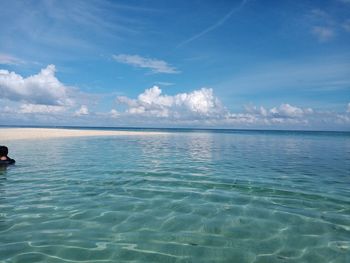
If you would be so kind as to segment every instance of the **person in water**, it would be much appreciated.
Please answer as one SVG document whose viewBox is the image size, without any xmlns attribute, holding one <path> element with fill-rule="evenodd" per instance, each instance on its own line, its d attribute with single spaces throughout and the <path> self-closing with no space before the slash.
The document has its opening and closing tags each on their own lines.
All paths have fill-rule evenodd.
<svg viewBox="0 0 350 263">
<path fill-rule="evenodd" d="M 0 165 L 14 164 L 15 162 L 15 160 L 8 157 L 8 148 L 5 146 L 0 146 Z"/>
</svg>

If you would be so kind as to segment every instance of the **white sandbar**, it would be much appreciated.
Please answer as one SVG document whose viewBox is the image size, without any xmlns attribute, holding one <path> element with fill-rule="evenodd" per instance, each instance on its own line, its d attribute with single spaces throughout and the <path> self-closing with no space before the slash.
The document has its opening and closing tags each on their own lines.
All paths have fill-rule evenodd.
<svg viewBox="0 0 350 263">
<path fill-rule="evenodd" d="M 0 128 L 0 141 L 16 140 L 31 139 L 42 139 L 70 137 L 100 136 L 126 136 L 130 135 L 135 136 L 161 135 L 168 134 L 165 132 L 141 131 L 125 131 L 91 130 L 69 129 L 45 128 Z"/>
</svg>

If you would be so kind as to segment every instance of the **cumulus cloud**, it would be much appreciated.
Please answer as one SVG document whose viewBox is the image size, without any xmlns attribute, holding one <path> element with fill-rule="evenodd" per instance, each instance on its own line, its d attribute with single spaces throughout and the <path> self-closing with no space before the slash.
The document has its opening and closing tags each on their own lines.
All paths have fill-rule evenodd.
<svg viewBox="0 0 350 263">
<path fill-rule="evenodd" d="M 137 99 L 132 99 L 120 96 L 117 99 L 118 102 L 127 106 L 126 114 L 127 113 L 134 115 L 141 115 L 157 117 L 166 117 L 179 118 L 195 116 L 198 117 L 213 117 L 224 114 L 225 110 L 218 98 L 215 97 L 212 89 L 204 88 L 188 93 L 180 93 L 173 96 L 162 95 L 162 91 L 158 86 L 154 86 L 151 88 L 146 90 L 139 95 Z"/>
<path fill-rule="evenodd" d="M 174 67 L 173 67 L 166 62 L 165 61 L 152 58 L 148 58 L 137 55 L 121 54 L 117 55 L 112 55 L 113 59 L 120 63 L 127 64 L 136 67 L 141 68 L 145 68 L 149 69 L 154 73 L 166 73 L 170 74 L 179 73 L 179 71 Z"/>
<path fill-rule="evenodd" d="M 213 90 L 209 88 L 203 88 L 187 93 L 181 93 L 170 96 L 163 94 L 161 88 L 154 86 L 144 91 L 135 99 L 124 97 L 117 97 L 117 102 L 127 107 L 124 112 L 118 112 L 119 120 L 127 119 L 145 123 L 172 123 L 170 124 L 220 127 L 226 126 L 233 127 L 262 127 L 274 125 L 280 126 L 297 124 L 302 126 L 307 125 L 314 115 L 314 111 L 310 108 L 302 108 L 286 103 L 271 108 L 259 107 L 251 105 L 245 107 L 245 112 L 230 112 L 220 101 L 214 94 Z"/>
<path fill-rule="evenodd" d="M 87 106 L 86 105 L 82 105 L 78 110 L 76 110 L 74 115 L 77 116 L 89 115 L 89 111 Z"/>
<path fill-rule="evenodd" d="M 286 103 L 283 103 L 278 106 L 268 108 L 261 106 L 260 107 L 252 105 L 246 106 L 244 112 L 232 112 L 227 109 L 214 94 L 213 90 L 209 88 L 204 88 L 185 93 L 181 93 L 170 96 L 162 93 L 162 91 L 159 87 L 155 86 L 138 95 L 136 99 L 125 97 L 117 97 L 117 102 L 126 107 L 123 111 L 118 112 L 118 123 L 131 123 L 139 125 L 157 124 L 172 127 L 172 126 L 207 127 L 248 128 L 283 128 L 302 127 L 306 129 L 312 127 L 312 125 L 321 123 L 322 113 L 316 112 L 313 109 L 300 107 Z"/>
<path fill-rule="evenodd" d="M 73 100 L 68 97 L 68 88 L 64 85 L 56 78 L 55 73 L 56 70 L 54 65 L 48 65 L 47 67 L 41 70 L 38 74 L 25 78 L 14 72 L 10 72 L 7 70 L 0 70 L 0 92 L 2 97 L 14 101 L 22 101 L 31 104 L 36 104 L 58 106 L 68 106 L 73 104 Z"/>
<path fill-rule="evenodd" d="M 347 113 L 350 113 L 350 101 L 347 106 Z"/>
</svg>

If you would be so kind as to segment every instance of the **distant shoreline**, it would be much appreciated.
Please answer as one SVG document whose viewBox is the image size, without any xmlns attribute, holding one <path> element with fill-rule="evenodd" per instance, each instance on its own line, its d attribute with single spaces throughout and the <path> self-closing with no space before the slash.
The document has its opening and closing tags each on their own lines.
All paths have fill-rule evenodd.
<svg viewBox="0 0 350 263">
<path fill-rule="evenodd" d="M 0 127 L 0 141 L 20 140 L 33 139 L 45 139 L 56 138 L 79 137 L 104 136 L 141 136 L 148 135 L 146 136 L 159 135 L 163 135 L 167 132 L 154 132 L 146 131 L 148 132 L 138 131 L 124 131 L 100 130 L 78 129 L 56 128 L 12 128 Z"/>
<path fill-rule="evenodd" d="M 287 136 L 293 135 L 297 136 L 301 135 L 332 136 L 350 136 L 350 131 L 309 131 L 287 130 L 254 130 L 232 129 L 201 129 L 179 128 L 132 128 L 125 127 L 121 128 L 105 127 L 28 127 L 0 126 L 0 141 L 32 139 L 46 139 L 55 138 L 78 137 L 105 136 L 142 136 L 163 135 L 167 135 L 177 133 L 186 133 L 228 134 L 263 135 L 289 135 Z"/>
</svg>

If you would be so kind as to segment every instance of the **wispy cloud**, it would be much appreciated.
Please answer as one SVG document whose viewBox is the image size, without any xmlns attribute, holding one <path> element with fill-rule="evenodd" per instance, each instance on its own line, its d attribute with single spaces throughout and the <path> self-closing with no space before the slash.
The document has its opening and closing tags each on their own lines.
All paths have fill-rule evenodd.
<svg viewBox="0 0 350 263">
<path fill-rule="evenodd" d="M 312 9 L 309 15 L 311 19 L 315 22 L 322 23 L 324 24 L 325 23 L 329 25 L 332 24 L 334 24 L 334 22 L 331 16 L 331 15 L 324 11 L 320 9 Z"/>
<path fill-rule="evenodd" d="M 343 26 L 344 30 L 347 30 L 345 31 L 350 32 L 350 19 L 346 19 L 348 20 L 345 20 L 342 26 Z"/>
<path fill-rule="evenodd" d="M 144 7 L 140 4 L 130 5 L 119 5 L 112 2 L 114 1 L 85 1 L 81 0 L 71 1 L 66 0 L 56 1 L 36 0 L 38 1 L 5 1 L 1 2 L 0 13 L 0 23 L 7 26 L 0 27 L 1 46 L 9 46 L 13 50 L 19 50 L 27 57 L 31 57 L 35 54 L 35 61 L 41 57 L 45 58 L 58 56 L 68 58 L 89 52 L 89 54 L 99 51 L 101 46 L 106 46 L 105 43 L 119 43 L 131 37 L 137 37 L 141 28 L 145 26 L 142 22 L 144 21 L 142 14 L 156 11 Z"/>
<path fill-rule="evenodd" d="M 14 56 L 7 54 L 0 53 L 0 64 L 7 65 L 16 65 L 23 64 L 26 62 Z"/>
<path fill-rule="evenodd" d="M 238 7 L 235 7 L 229 12 L 219 20 L 215 23 L 208 27 L 202 31 L 187 39 L 179 44 L 177 47 L 181 47 L 195 40 L 212 31 L 224 24 L 235 12 L 237 12 L 244 7 L 244 5 L 249 1 L 247 0 L 243 0 Z"/>
<path fill-rule="evenodd" d="M 321 42 L 326 42 L 330 40 L 335 37 L 336 23 L 335 21 L 330 14 L 323 10 L 319 9 L 312 9 L 308 15 L 308 17 L 312 26 L 311 27 L 311 33 Z"/>
<path fill-rule="evenodd" d="M 334 29 L 327 27 L 316 26 L 312 28 L 312 33 L 316 36 L 319 41 L 324 42 L 325 42 L 333 38 L 335 35 Z"/>
<path fill-rule="evenodd" d="M 152 58 L 148 58 L 137 55 L 121 54 L 117 55 L 112 56 L 114 60 L 120 63 L 127 64 L 136 67 L 141 68 L 145 68 L 149 69 L 154 73 L 164 73 L 171 74 L 180 73 L 176 68 L 170 65 L 166 62 L 162 60 Z"/>
<path fill-rule="evenodd" d="M 159 82 L 155 82 L 156 85 L 163 86 L 171 86 L 176 84 L 171 82 L 157 81 Z"/>
<path fill-rule="evenodd" d="M 320 9 L 313 9 L 308 13 L 307 17 L 311 27 L 311 33 L 321 42 L 325 42 L 329 41 L 333 39 L 338 35 L 350 32 L 350 20 L 346 19 L 344 20 L 331 13 L 325 11 Z"/>
<path fill-rule="evenodd" d="M 349 55 L 336 56 L 310 57 L 305 59 L 278 61 L 271 63 L 266 63 L 258 65 L 254 68 L 249 68 L 238 73 L 232 73 L 234 76 L 225 81 L 216 84 L 216 87 L 220 87 L 226 96 L 232 96 L 240 94 L 252 94 L 256 95 L 262 93 L 280 91 L 282 88 L 285 92 L 298 91 L 313 91 L 318 92 L 328 90 L 339 91 L 348 89 L 350 82 L 350 68 Z"/>
</svg>

